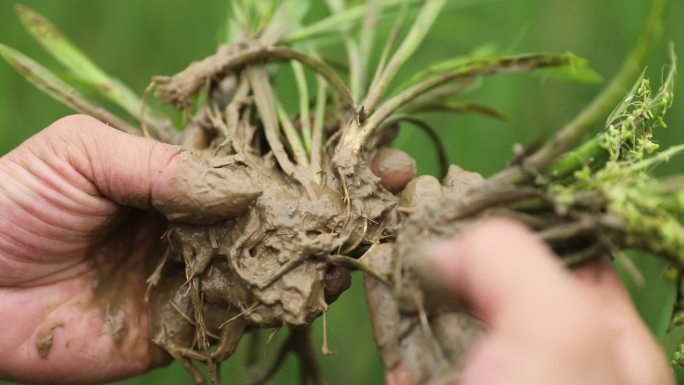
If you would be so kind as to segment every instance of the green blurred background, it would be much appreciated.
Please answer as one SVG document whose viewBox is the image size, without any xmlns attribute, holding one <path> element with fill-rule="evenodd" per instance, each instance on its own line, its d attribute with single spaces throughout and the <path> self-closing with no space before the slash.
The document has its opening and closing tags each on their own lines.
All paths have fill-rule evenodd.
<svg viewBox="0 0 684 385">
<path fill-rule="evenodd" d="M 571 52 L 589 59 L 593 68 L 606 77 L 615 73 L 640 30 L 649 2 L 645 0 L 525 0 L 507 1 L 489 1 L 453 12 L 444 13 L 417 54 L 402 73 L 404 78 L 438 59 L 466 53 L 477 47 L 495 42 L 502 51 L 521 52 L 540 51 Z M 224 22 L 230 0 L 177 1 L 159 0 L 66 0 L 54 1 L 24 0 L 27 4 L 46 16 L 108 72 L 126 81 L 135 90 L 142 92 L 152 76 L 174 74 L 192 61 L 211 54 L 217 46 L 219 25 Z M 529 143 L 551 134 L 581 109 L 598 91 L 600 86 L 564 83 L 524 74 L 488 78 L 483 87 L 466 98 L 498 107 L 513 117 L 509 123 L 478 117 L 433 114 L 427 117 L 439 130 L 452 162 L 468 169 L 490 174 L 501 168 L 511 157 L 513 143 Z M 331 346 L 337 354 L 321 359 L 328 384 L 379 384 L 383 382 L 383 374 L 373 345 L 369 322 L 360 287 L 361 277 L 356 274 L 353 287 L 331 309 L 328 322 Z M 4 63 L 0 61 L 0 156 L 55 120 L 72 112 L 35 89 Z M 663 278 L 664 265 L 649 256 L 633 255 L 648 283 L 640 289 L 627 282 L 640 311 L 659 340 L 665 341 L 674 285 Z M 54 63 L 22 29 L 13 11 L 14 1 L 0 0 L 0 41 L 22 51 L 44 63 Z M 671 0 L 664 41 L 653 48 L 649 65 L 651 78 L 657 84 L 667 57 L 666 42 L 673 41 L 684 52 L 684 26 L 677 17 L 684 15 L 684 0 Z M 396 143 L 416 157 L 421 173 L 436 173 L 435 155 L 427 137 L 409 127 L 403 131 Z M 669 127 L 658 132 L 655 138 L 664 145 L 684 142 L 684 102 L 679 99 L 668 116 Z M 120 384 L 186 384 L 191 380 L 176 364 Z M 224 366 L 224 383 L 241 385 L 247 377 L 244 367 L 244 348 Z M 291 359 L 272 384 L 296 383 L 297 369 L 295 361 Z M 681 172 L 684 162 L 676 160 L 658 170 L 663 173 Z M 344 50 L 340 47 L 328 47 L 324 52 L 327 57 L 344 60 Z M 315 1 L 311 19 L 326 13 L 321 2 Z M 261 352 L 267 359 L 274 358 L 275 345 Z M 316 342 L 321 342 L 321 322 L 314 325 Z M 684 90 L 684 78 L 680 78 L 677 90 Z"/>
</svg>

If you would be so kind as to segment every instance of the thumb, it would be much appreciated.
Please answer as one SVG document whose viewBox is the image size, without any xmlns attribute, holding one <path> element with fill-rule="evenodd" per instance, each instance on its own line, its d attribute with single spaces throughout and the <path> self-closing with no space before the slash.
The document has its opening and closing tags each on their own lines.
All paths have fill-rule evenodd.
<svg viewBox="0 0 684 385">
<path fill-rule="evenodd" d="M 52 149 L 54 157 L 67 159 L 73 168 L 90 181 L 95 189 L 94 193 L 101 195 L 118 204 L 144 209 L 156 209 L 173 221 L 209 224 L 237 215 L 262 193 L 251 180 L 247 168 L 233 163 L 222 167 L 212 167 L 206 162 L 179 147 L 161 143 L 118 131 L 93 118 L 83 115 L 75 115 L 60 119 L 36 137 L 36 147 Z"/>
<path fill-rule="evenodd" d="M 497 219 L 484 221 L 477 224 L 457 239 L 437 244 L 432 247 L 432 256 L 443 276 L 445 284 L 465 300 L 481 318 L 495 330 L 502 319 L 518 316 L 527 317 L 540 309 L 551 311 L 559 306 L 559 294 L 572 292 L 572 280 L 570 274 L 566 272 L 547 247 L 530 231 L 518 223 L 507 220 Z"/>
</svg>

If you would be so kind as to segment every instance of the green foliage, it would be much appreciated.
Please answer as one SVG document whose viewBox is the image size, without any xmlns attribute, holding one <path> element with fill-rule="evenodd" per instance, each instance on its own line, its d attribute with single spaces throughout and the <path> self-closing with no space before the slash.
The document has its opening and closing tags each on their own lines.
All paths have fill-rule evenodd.
<svg viewBox="0 0 684 385">
<path fill-rule="evenodd" d="M 34 85 L 52 97 L 77 111 L 94 116 L 101 120 L 109 123 L 123 131 L 135 134 L 138 130 L 113 114 L 92 102 L 82 95 L 75 89 L 44 67 L 32 59 L 13 49 L 0 43 L 0 56 L 4 58 L 7 63 L 13 67 Z"/>
<path fill-rule="evenodd" d="M 665 151 L 655 153 L 659 146 L 652 141 L 654 130 L 665 125 L 664 118 L 674 99 L 674 83 L 677 70 L 676 57 L 672 48 L 670 68 L 662 85 L 655 96 L 643 72 L 632 89 L 609 117 L 604 131 L 561 160 L 563 171 L 561 175 L 559 165 L 550 171 L 551 178 L 557 178 L 575 169 L 572 178 L 564 178 L 555 183 L 551 183 L 550 188 L 554 193 L 564 197 L 581 196 L 583 192 L 599 192 L 607 202 L 608 213 L 620 219 L 624 224 L 628 239 L 627 243 L 667 257 L 677 266 L 684 267 L 684 190 L 674 190 L 647 173 L 654 167 L 661 163 L 669 161 L 674 155 L 684 151 L 684 145 L 674 146 Z M 567 203 L 574 204 L 573 198 L 564 198 Z"/>
<path fill-rule="evenodd" d="M 138 116 L 141 104 L 140 98 L 125 85 L 121 82 L 111 77 L 102 70 L 65 37 L 55 26 L 41 15 L 24 5 L 18 4 L 15 9 L 24 27 L 49 53 L 69 70 L 70 74 L 99 93 L 122 107 L 133 116 Z"/>
</svg>

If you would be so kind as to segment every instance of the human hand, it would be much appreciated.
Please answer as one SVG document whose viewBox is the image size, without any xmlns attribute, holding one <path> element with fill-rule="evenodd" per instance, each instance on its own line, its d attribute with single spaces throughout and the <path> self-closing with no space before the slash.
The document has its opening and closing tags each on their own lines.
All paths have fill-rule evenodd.
<svg viewBox="0 0 684 385">
<path fill-rule="evenodd" d="M 160 238 L 165 228 L 165 219 L 159 212 L 175 220 L 193 223 L 210 223 L 236 214 L 236 203 L 223 199 L 231 192 L 215 186 L 213 178 L 234 180 L 243 192 L 250 181 L 225 169 L 216 169 L 176 147 L 119 132 L 88 116 L 71 116 L 60 120 L 0 159 L 0 335 L 0 378 L 25 382 L 60 383 L 90 383 L 114 380 L 143 372 L 168 360 L 167 355 L 149 343 L 147 307 L 143 299 L 146 288 L 147 266 L 160 251 Z M 256 189 L 249 199 L 255 199 L 259 193 Z"/>
<path fill-rule="evenodd" d="M 573 275 L 561 265 L 548 248 L 529 231 L 517 223 L 501 220 L 491 220 L 478 224 L 460 238 L 439 245 L 433 249 L 433 256 L 449 287 L 470 305 L 488 326 L 488 332 L 466 361 L 460 384 L 465 385 L 577 385 L 668 385 L 674 382 L 663 353 L 637 314 L 628 295 L 609 261 L 580 268 Z M 391 372 L 387 381 L 392 383 L 393 377 Z"/>
</svg>

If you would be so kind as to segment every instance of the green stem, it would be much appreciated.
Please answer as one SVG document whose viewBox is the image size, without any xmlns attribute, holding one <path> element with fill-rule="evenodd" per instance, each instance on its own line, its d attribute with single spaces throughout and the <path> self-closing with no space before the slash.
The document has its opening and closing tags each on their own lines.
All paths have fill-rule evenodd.
<svg viewBox="0 0 684 385">
<path fill-rule="evenodd" d="M 41 15 L 25 5 L 18 4 L 14 7 L 24 27 L 38 42 L 49 53 L 66 67 L 76 77 L 93 88 L 99 94 L 121 107 L 132 116 L 137 117 L 142 103 L 141 98 L 120 81 L 113 78 L 102 70 L 69 40 L 62 33 L 55 25 Z M 170 122 L 156 111 L 149 111 L 147 124 L 152 127 L 155 132 L 163 131 L 170 126 Z"/>
<path fill-rule="evenodd" d="M 299 108 L 300 122 L 302 130 L 302 136 L 304 149 L 307 153 L 311 153 L 311 140 L 312 132 L 309 107 L 309 92 L 305 73 L 303 67 L 300 62 L 293 61 L 291 64 L 295 77 L 295 79 L 299 96 Z"/>
<path fill-rule="evenodd" d="M 374 89 L 385 68 L 388 59 L 392 49 L 398 37 L 401 30 L 401 27 L 406 18 L 407 3 L 405 1 L 397 17 L 390 33 L 386 41 L 378 64 L 376 68 L 374 76 L 371 82 L 369 89 Z"/>
<path fill-rule="evenodd" d="M 345 38 L 345 43 L 349 64 L 349 73 L 350 91 L 355 104 L 360 98 L 362 88 L 361 84 L 362 78 L 361 55 L 358 43 L 351 37 Z"/>
<path fill-rule="evenodd" d="M 323 131 L 324 127 L 327 98 L 327 83 L 320 75 L 318 78 L 318 87 L 316 101 L 314 124 L 313 129 L 311 161 L 314 172 L 322 171 L 321 161 L 323 149 Z"/>
<path fill-rule="evenodd" d="M 550 177 L 557 179 L 565 177 L 584 167 L 590 167 L 595 166 L 596 162 L 606 162 L 609 158 L 609 152 L 604 147 L 600 145 L 598 138 L 595 138 L 583 144 L 575 150 L 563 156 L 558 160 L 550 165 L 547 172 Z"/>
<path fill-rule="evenodd" d="M 367 113 L 371 113 L 375 108 L 391 83 L 401 68 L 421 44 L 445 4 L 446 0 L 427 0 L 411 29 L 379 78 L 377 83 L 370 91 L 363 104 Z"/>
<path fill-rule="evenodd" d="M 281 141 L 279 135 L 279 130 L 278 119 L 273 92 L 268 77 L 268 73 L 265 67 L 261 66 L 251 66 L 246 68 L 246 72 L 254 94 L 255 103 L 259 112 L 260 117 L 263 123 L 266 139 L 279 165 L 286 174 L 292 177 L 296 177 L 296 168 L 289 158 Z"/>
<path fill-rule="evenodd" d="M 298 135 L 294 126 L 290 120 L 286 112 L 280 103 L 276 101 L 276 107 L 281 126 L 291 148 L 294 158 L 298 165 L 307 165 L 308 161 L 305 149 Z"/>
<path fill-rule="evenodd" d="M 284 42 L 290 44 L 298 41 L 307 40 L 319 35 L 339 32 L 340 28 L 359 22 L 364 18 L 368 11 L 368 4 L 361 4 L 363 5 L 354 6 L 340 12 L 337 12 L 326 18 L 307 26 L 297 29 L 284 38 Z M 380 0 L 379 5 L 384 8 L 400 5 L 405 3 L 414 4 L 420 3 L 425 0 Z"/>
<path fill-rule="evenodd" d="M 680 154 L 684 151 L 684 144 L 669 147 L 667 150 L 658 152 L 658 153 L 643 160 L 630 165 L 625 166 L 620 168 L 620 174 L 628 175 L 629 174 L 634 173 L 648 169 L 654 167 L 659 164 L 667 162 L 673 157 Z"/>
<path fill-rule="evenodd" d="M 375 39 L 375 31 L 378 22 L 379 0 L 369 0 L 369 8 L 363 23 L 360 35 L 359 56 L 360 66 L 358 83 L 359 85 L 359 93 L 354 95 L 356 101 L 360 100 L 361 94 L 366 92 L 368 88 L 369 65 L 372 57 L 372 53 Z"/>
<path fill-rule="evenodd" d="M 575 118 L 559 131 L 554 138 L 525 161 L 526 168 L 541 172 L 548 167 L 551 162 L 561 154 L 566 151 L 579 139 L 598 121 L 604 118 L 617 103 L 629 87 L 632 81 L 642 68 L 649 49 L 654 41 L 660 36 L 662 29 L 662 19 L 668 0 L 652 0 L 650 12 L 646 22 L 645 29 L 620 70 L 605 89 L 594 99 L 592 103 Z M 522 183 L 530 177 L 521 167 L 506 168 L 489 179 L 493 182 L 513 184 Z"/>
<path fill-rule="evenodd" d="M 408 122 L 423 130 L 428 136 L 436 149 L 438 161 L 440 177 L 445 177 L 449 167 L 449 162 L 447 152 L 439 135 L 435 129 L 426 121 L 412 115 L 404 114 L 398 114 L 387 120 L 384 124 L 388 126 L 394 123 Z"/>
<path fill-rule="evenodd" d="M 385 120 L 399 109 L 413 100 L 431 90 L 455 79 L 469 78 L 505 72 L 518 72 L 567 65 L 571 59 L 566 54 L 537 54 L 494 58 L 469 61 L 432 76 L 401 92 L 386 102 L 371 115 L 359 129 L 346 132 L 342 142 L 349 143 L 353 151 L 358 151 L 371 133 L 381 125 Z"/>
<path fill-rule="evenodd" d="M 28 57 L 17 51 L 0 43 L 0 55 L 25 78 L 34 85 L 58 101 L 72 108 L 77 111 L 94 117 L 122 131 L 134 134 L 139 134 L 139 130 L 109 111 L 88 100 L 88 99 L 44 67 Z"/>
<path fill-rule="evenodd" d="M 470 113 L 484 116 L 505 121 L 507 121 L 511 119 L 509 115 L 501 111 L 489 106 L 474 103 L 452 100 L 436 100 L 428 102 L 420 103 L 415 103 L 406 108 L 412 113 L 429 112 L 433 111 L 437 112 Z"/>
</svg>

